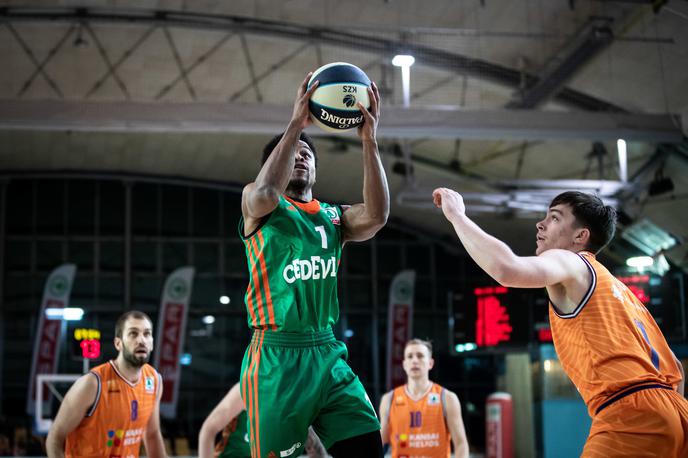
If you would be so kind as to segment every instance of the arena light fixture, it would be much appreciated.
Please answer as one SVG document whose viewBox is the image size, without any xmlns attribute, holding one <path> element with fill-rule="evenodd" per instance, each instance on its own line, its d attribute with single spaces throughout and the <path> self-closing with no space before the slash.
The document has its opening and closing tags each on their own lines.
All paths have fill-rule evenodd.
<svg viewBox="0 0 688 458">
<path fill-rule="evenodd" d="M 212 325 L 215 321 L 215 317 L 212 315 L 207 315 L 202 318 L 203 323 L 207 325 Z"/>
<path fill-rule="evenodd" d="M 649 256 L 638 256 L 634 257 L 626 259 L 626 266 L 641 269 L 646 268 L 652 266 L 654 262 L 653 258 Z"/>
<path fill-rule="evenodd" d="M 66 308 L 45 308 L 45 314 L 46 318 L 54 320 L 77 321 L 81 320 L 84 314 L 84 310 L 81 308 L 71 307 Z"/>
<path fill-rule="evenodd" d="M 226 305 L 230 303 L 230 299 L 228 296 L 224 295 L 219 298 L 219 302 L 224 305 Z"/>
<path fill-rule="evenodd" d="M 392 64 L 401 68 L 402 74 L 402 84 L 403 102 L 404 108 L 408 108 L 410 105 L 410 67 L 414 64 L 415 60 L 414 56 L 408 55 L 404 55 L 400 54 L 395 56 L 392 60 Z"/>
<path fill-rule="evenodd" d="M 403 67 L 410 67 L 415 63 L 415 59 L 412 55 L 398 54 L 400 55 L 395 55 L 393 59 L 392 58 L 392 63 L 394 66 Z"/>
<path fill-rule="evenodd" d="M 628 227 L 622 232 L 621 237 L 640 250 L 644 254 L 648 256 L 654 256 L 661 251 L 665 251 L 673 247 L 678 243 L 677 239 L 667 232 L 647 219 L 643 219 Z"/>
<path fill-rule="evenodd" d="M 619 165 L 619 175 L 620 181 L 625 182 L 627 181 L 627 145 L 624 139 L 617 139 L 617 146 Z"/>
</svg>

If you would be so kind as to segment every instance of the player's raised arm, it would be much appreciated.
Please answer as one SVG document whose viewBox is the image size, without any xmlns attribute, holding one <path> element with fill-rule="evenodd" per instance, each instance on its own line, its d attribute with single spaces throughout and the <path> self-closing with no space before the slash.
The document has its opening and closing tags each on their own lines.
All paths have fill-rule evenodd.
<svg viewBox="0 0 688 458">
<path fill-rule="evenodd" d="M 352 206 L 345 211 L 342 216 L 342 225 L 344 233 L 344 241 L 363 241 L 372 238 L 386 223 L 389 213 L 390 202 L 388 184 L 384 169 L 381 162 L 376 137 L 376 132 L 380 115 L 380 95 L 376 84 L 372 83 L 368 90 L 370 101 L 370 110 L 367 110 L 360 102 L 358 105 L 364 117 L 364 122 L 358 129 L 358 134 L 362 141 L 363 155 L 363 202 Z"/>
<path fill-rule="evenodd" d="M 552 249 L 545 251 L 538 256 L 521 257 L 516 255 L 506 244 L 485 232 L 465 214 L 465 207 L 461 195 L 447 188 L 438 188 L 433 193 L 433 200 L 436 206 L 442 209 L 444 215 L 452 224 L 460 240 L 470 256 L 486 273 L 503 286 L 527 288 L 539 288 L 563 283 L 571 279 L 589 275 L 585 264 L 578 255 L 568 250 Z"/>
<path fill-rule="evenodd" d="M 244 189 L 242 195 L 242 213 L 247 222 L 251 219 L 258 219 L 270 213 L 278 204 L 280 195 L 284 193 L 294 168 L 295 159 L 294 155 L 301 133 L 310 123 L 308 102 L 312 94 L 318 86 L 317 80 L 309 89 L 307 84 L 312 73 L 308 73 L 298 90 L 294 106 L 292 117 L 284 134 L 262 167 L 254 182 L 248 184 Z"/>
<path fill-rule="evenodd" d="M 447 391 L 445 396 L 446 402 L 446 417 L 447 425 L 449 429 L 454 447 L 454 458 L 468 458 L 469 454 L 469 447 L 462 417 L 460 403 L 455 393 Z"/>
<path fill-rule="evenodd" d="M 237 382 L 228 392 L 208 416 L 205 420 L 199 433 L 198 445 L 199 449 L 199 458 L 212 458 L 214 441 L 216 436 L 227 424 L 244 410 L 245 406 L 240 393 L 240 386 Z"/>
<path fill-rule="evenodd" d="M 65 456 L 65 443 L 68 434 L 77 428 L 95 402 L 98 390 L 98 380 L 95 375 L 88 373 L 79 378 L 70 388 L 64 397 L 46 440 L 46 448 L 48 457 L 53 458 L 61 458 Z"/>
</svg>

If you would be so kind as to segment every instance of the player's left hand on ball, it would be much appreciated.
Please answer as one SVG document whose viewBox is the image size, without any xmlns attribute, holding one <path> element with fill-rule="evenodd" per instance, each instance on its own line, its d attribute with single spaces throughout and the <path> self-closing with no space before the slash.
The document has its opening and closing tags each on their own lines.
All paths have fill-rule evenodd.
<svg viewBox="0 0 688 458">
<path fill-rule="evenodd" d="M 371 87 L 367 88 L 370 104 L 370 109 L 366 109 L 360 102 L 357 103 L 358 107 L 363 115 L 365 121 L 357 129 L 359 137 L 363 140 L 376 140 L 376 132 L 379 120 L 380 112 L 380 96 L 378 88 L 376 84 L 372 81 Z"/>
</svg>

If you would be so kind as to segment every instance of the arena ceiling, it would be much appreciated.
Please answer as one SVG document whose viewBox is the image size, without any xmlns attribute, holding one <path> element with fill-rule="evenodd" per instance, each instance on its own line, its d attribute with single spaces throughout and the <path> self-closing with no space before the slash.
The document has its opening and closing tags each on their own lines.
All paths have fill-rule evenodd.
<svg viewBox="0 0 688 458">
<path fill-rule="evenodd" d="M 297 86 L 308 71 L 328 62 L 343 61 L 361 66 L 382 89 L 383 107 L 379 138 L 393 198 L 392 218 L 432 237 L 451 235 L 451 228 L 430 204 L 430 190 L 446 185 L 465 193 L 473 217 L 524 255 L 534 250 L 534 227 L 548 200 L 562 189 L 594 190 L 623 211 L 623 228 L 648 220 L 674 236 L 680 242 L 666 254 L 677 265 L 687 269 L 685 209 L 688 186 L 688 1 L 507 0 L 357 0 L 113 1 L 0 1 L 0 168 L 5 175 L 54 173 L 77 174 L 120 173 L 192 180 L 213 185 L 244 185 L 256 176 L 261 145 L 286 126 Z M 352 202 L 361 200 L 362 169 L 356 135 L 331 136 L 313 129 L 320 155 L 316 196 L 323 200 Z M 411 70 L 410 107 L 404 108 L 400 72 L 390 61 L 398 53 L 413 54 L 417 61 Z M 625 182 L 620 177 L 616 138 L 628 141 L 628 174 Z M 619 259 L 634 250 L 622 242 L 617 251 Z"/>
</svg>

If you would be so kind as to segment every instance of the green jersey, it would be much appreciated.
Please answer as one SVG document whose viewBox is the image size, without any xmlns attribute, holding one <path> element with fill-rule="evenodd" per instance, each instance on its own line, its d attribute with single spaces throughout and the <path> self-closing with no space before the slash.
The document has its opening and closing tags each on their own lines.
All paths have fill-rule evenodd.
<svg viewBox="0 0 688 458">
<path fill-rule="evenodd" d="M 249 284 L 245 298 L 248 315 L 248 323 L 251 328 L 275 330 L 285 332 L 308 333 L 328 329 L 338 320 L 337 275 L 342 250 L 341 207 L 319 202 L 315 199 L 308 203 L 301 203 L 281 195 L 278 205 L 253 233 L 244 237 L 243 218 L 239 224 L 239 231 L 245 245 L 249 271 Z"/>
</svg>

